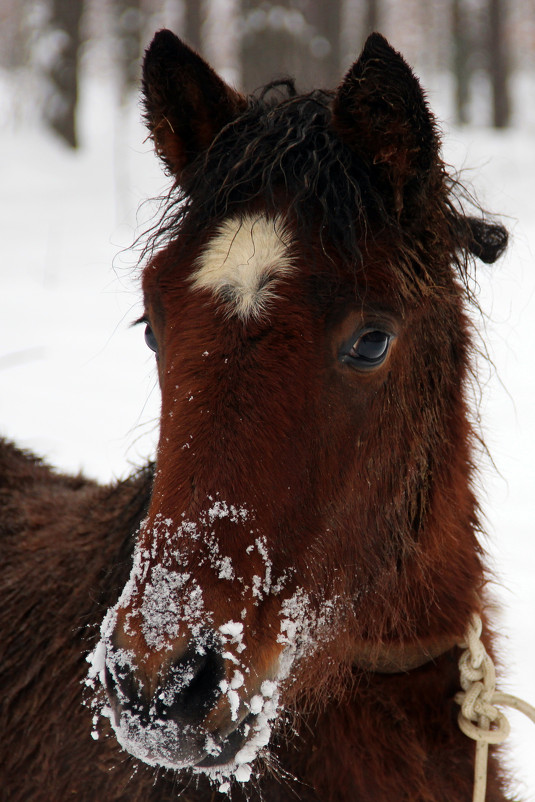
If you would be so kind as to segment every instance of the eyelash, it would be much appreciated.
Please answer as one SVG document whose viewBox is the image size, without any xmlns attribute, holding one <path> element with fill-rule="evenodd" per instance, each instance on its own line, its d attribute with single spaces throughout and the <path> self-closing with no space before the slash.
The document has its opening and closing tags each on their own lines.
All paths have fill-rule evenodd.
<svg viewBox="0 0 535 802">
<path fill-rule="evenodd" d="M 135 321 L 133 325 L 137 325 L 144 324 L 145 328 L 144 336 L 146 345 L 156 354 L 156 358 L 158 358 L 158 344 L 152 328 L 150 323 L 146 315 L 142 315 L 139 319 Z"/>
</svg>

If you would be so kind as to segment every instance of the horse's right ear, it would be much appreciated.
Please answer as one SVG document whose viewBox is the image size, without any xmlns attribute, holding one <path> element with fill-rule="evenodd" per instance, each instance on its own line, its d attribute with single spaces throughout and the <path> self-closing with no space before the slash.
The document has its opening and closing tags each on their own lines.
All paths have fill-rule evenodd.
<svg viewBox="0 0 535 802">
<path fill-rule="evenodd" d="M 155 144 L 156 151 L 173 175 L 180 179 L 181 172 L 197 155 L 207 149 L 219 131 L 247 106 L 245 98 L 226 84 L 203 59 L 170 31 L 163 30 L 157 33 L 146 52 L 143 67 L 143 91 L 146 115 L 145 119 Z"/>
</svg>

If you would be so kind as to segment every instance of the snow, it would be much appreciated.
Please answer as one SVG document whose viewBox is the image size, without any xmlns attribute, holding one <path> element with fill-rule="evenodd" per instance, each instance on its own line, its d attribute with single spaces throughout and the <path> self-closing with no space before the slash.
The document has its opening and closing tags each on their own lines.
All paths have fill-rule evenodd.
<svg viewBox="0 0 535 802">
<path fill-rule="evenodd" d="M 272 698 L 276 690 L 276 683 L 272 681 L 268 680 L 264 680 L 261 685 L 260 690 L 262 695 L 266 698 Z"/>
<path fill-rule="evenodd" d="M 153 567 L 151 577 L 145 588 L 140 610 L 142 620 L 141 628 L 146 644 L 158 651 L 167 648 L 171 648 L 170 644 L 177 640 L 184 621 L 187 621 L 193 630 L 196 622 L 200 630 L 204 621 L 204 606 L 201 587 L 192 583 L 192 587 L 186 589 L 190 574 L 170 570 L 156 563 Z"/>
<path fill-rule="evenodd" d="M 535 173 L 535 152 L 533 148 L 534 123 L 521 129 L 498 133 L 482 129 L 452 130 L 446 137 L 445 153 L 450 163 L 471 168 L 467 174 L 484 206 L 501 214 L 511 233 L 511 243 L 508 253 L 496 266 L 480 266 L 478 276 L 481 289 L 480 302 L 487 318 L 482 330 L 495 370 L 481 364 L 485 381 L 480 408 L 484 438 L 496 467 L 482 458 L 481 499 L 486 519 L 487 541 L 497 582 L 490 590 L 501 606 L 492 616 L 500 637 L 500 663 L 497 684 L 499 689 L 522 697 L 535 704 L 535 521 L 534 515 L 535 479 L 533 460 L 535 445 L 535 358 L 531 345 L 535 305 L 535 195 L 533 191 L 533 177 Z M 535 801 L 535 727 L 521 714 L 505 711 L 513 728 L 507 744 L 514 775 L 521 784 L 516 793 L 530 802 Z"/>
<path fill-rule="evenodd" d="M 270 741 L 273 725 L 281 714 L 279 684 L 286 677 L 291 661 L 280 659 L 279 664 L 279 672 L 276 680 L 264 680 L 260 686 L 260 693 L 253 694 L 250 698 L 241 699 L 236 689 L 244 687 L 245 683 L 244 673 L 236 669 L 230 682 L 223 680 L 220 684 L 221 692 L 226 695 L 233 721 L 243 721 L 249 712 L 254 716 L 250 723 L 244 722 L 246 741 L 236 754 L 233 760 L 227 764 L 208 769 L 192 769 L 196 773 L 203 771 L 208 774 L 214 783 L 218 785 L 221 792 L 228 792 L 230 786 L 225 780 L 230 777 L 241 783 L 248 782 L 253 773 L 255 761 Z M 234 622 L 228 622 L 219 628 L 220 633 L 238 644 L 238 652 L 243 632 L 243 626 Z M 241 666 L 241 660 L 231 653 L 223 652 L 223 657 Z M 298 652 L 298 643 L 293 642 L 292 657 Z M 248 667 L 243 666 L 245 674 L 249 672 Z"/>
<path fill-rule="evenodd" d="M 229 621 L 219 627 L 219 632 L 224 636 L 229 636 L 233 641 L 237 642 L 241 642 L 243 635 L 243 625 L 241 622 L 237 622 Z"/>
<path fill-rule="evenodd" d="M 139 204 L 165 191 L 165 181 L 133 107 L 119 113 L 111 86 L 85 85 L 81 123 L 83 150 L 72 155 L 45 132 L 26 123 L 0 129 L 0 166 L 2 177 L 0 264 L 2 286 L 0 309 L 4 334 L 0 348 L 0 433 L 43 455 L 66 472 L 80 470 L 105 481 L 126 474 L 154 453 L 160 409 L 154 360 L 143 341 L 143 332 L 128 325 L 142 314 L 135 267 L 138 253 L 125 248 L 143 231 L 154 207 Z M 535 553 L 534 542 L 535 362 L 531 346 L 535 305 L 535 216 L 533 122 L 527 121 L 523 127 L 499 133 L 477 128 L 449 129 L 444 136 L 446 158 L 454 166 L 470 168 L 465 175 L 486 207 L 504 215 L 513 237 L 508 254 L 497 266 L 479 266 L 480 301 L 485 312 L 484 335 L 495 370 L 483 364 L 483 397 L 480 408 L 485 439 L 497 468 L 481 457 L 481 498 L 486 517 L 492 563 L 498 579 L 492 591 L 501 608 L 493 614 L 500 637 L 502 667 L 498 669 L 498 686 L 535 703 Z M 514 788 L 529 802 L 535 802 L 535 728 L 513 711 L 509 759 L 519 786 Z M 265 710 L 267 700 L 276 707 L 276 689 L 271 700 L 258 693 L 250 699 L 251 709 L 266 717 L 253 735 L 259 745 L 265 739 L 273 709 Z M 297 636 L 297 620 L 288 608 L 281 637 Z M 229 653 L 239 654 L 240 630 L 228 630 Z M 266 576 L 257 578 L 256 592 L 267 592 L 269 561 L 266 551 Z M 94 672 L 102 670 L 103 654 L 95 654 Z M 211 509 L 216 516 L 225 511 L 217 499 Z M 248 758 L 237 769 L 245 779 L 249 765 Z M 233 568 L 219 556 L 223 576 Z M 149 755 L 155 744 L 149 740 L 140 747 Z M 255 543 L 260 554 L 265 544 Z"/>
</svg>

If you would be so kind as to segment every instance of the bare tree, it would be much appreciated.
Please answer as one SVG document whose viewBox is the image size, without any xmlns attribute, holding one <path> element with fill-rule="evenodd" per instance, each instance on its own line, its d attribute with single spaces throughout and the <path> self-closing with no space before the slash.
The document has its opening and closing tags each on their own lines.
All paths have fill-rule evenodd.
<svg viewBox="0 0 535 802">
<path fill-rule="evenodd" d="M 50 127 L 60 135 L 63 140 L 73 148 L 77 147 L 76 124 L 76 109 L 78 98 L 78 54 L 80 43 L 80 23 L 84 5 L 83 0 L 52 0 L 50 23 L 50 41 L 53 52 L 48 67 L 48 75 L 52 89 L 45 111 L 45 116 Z"/>
<path fill-rule="evenodd" d="M 464 6 L 462 0 L 452 0 L 451 18 L 452 22 L 452 37 L 453 71 L 455 82 L 455 105 L 456 119 L 459 124 L 464 124 L 468 122 L 468 110 L 470 77 L 469 56 L 470 47 L 467 21 Z"/>
<path fill-rule="evenodd" d="M 272 78 L 296 74 L 296 69 L 306 56 L 301 39 L 302 30 L 298 30 L 296 23 L 300 18 L 301 29 L 304 25 L 304 15 L 291 17 L 291 0 L 281 0 L 277 3 L 256 2 L 256 0 L 242 0 L 243 33 L 242 40 L 242 77 L 244 88 L 248 91 L 254 90 Z"/>
<path fill-rule="evenodd" d="M 331 88 L 337 86 L 341 79 L 341 30 L 342 4 L 341 0 L 333 0 L 328 3 L 317 1 L 309 4 L 309 19 L 313 29 L 311 39 L 309 43 L 309 50 L 311 57 L 311 80 L 314 84 Z"/>
<path fill-rule="evenodd" d="M 24 18 L 27 11 L 21 3 L 17 3 L 16 0 L 0 0 L 0 66 L 7 68 L 16 68 L 23 64 L 27 55 L 25 51 Z"/>
<path fill-rule="evenodd" d="M 380 30 L 380 15 L 379 0 L 366 0 L 364 25 L 365 29 L 365 35 Z"/>
<path fill-rule="evenodd" d="M 329 3 L 313 0 L 304 3 L 299 0 L 280 0 L 276 3 L 251 0 L 242 0 L 243 35 L 242 42 L 243 82 L 246 89 L 251 90 L 263 84 L 272 77 L 289 75 L 295 78 L 299 88 L 305 90 L 317 86 L 333 87 L 340 80 L 340 36 L 342 0 L 333 0 Z"/>
<path fill-rule="evenodd" d="M 488 0 L 488 46 L 487 50 L 488 68 L 492 89 L 492 116 L 494 128 L 506 128 L 510 121 L 509 75 L 508 43 L 506 13 L 506 0 Z"/>
<path fill-rule="evenodd" d="M 185 0 L 184 5 L 184 35 L 187 43 L 197 51 L 202 51 L 202 26 L 205 14 L 204 3 L 200 0 Z"/>
<path fill-rule="evenodd" d="M 140 58 L 142 46 L 144 19 L 145 15 L 140 0 L 115 0 L 110 6 L 113 16 L 113 24 L 117 47 L 116 56 L 120 74 L 121 94 L 124 100 L 130 90 L 138 88 L 140 77 Z"/>
</svg>

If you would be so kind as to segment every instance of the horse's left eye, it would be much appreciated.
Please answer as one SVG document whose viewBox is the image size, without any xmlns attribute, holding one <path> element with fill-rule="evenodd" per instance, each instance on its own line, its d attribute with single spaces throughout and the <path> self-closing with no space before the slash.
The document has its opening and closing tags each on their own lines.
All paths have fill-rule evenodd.
<svg viewBox="0 0 535 802">
<path fill-rule="evenodd" d="M 145 333 L 144 335 L 147 346 L 153 351 L 157 354 L 158 352 L 158 346 L 156 338 L 150 324 L 146 324 Z"/>
<path fill-rule="evenodd" d="M 378 330 L 368 330 L 360 334 L 360 335 L 347 352 L 345 361 L 363 369 L 379 366 L 385 360 L 388 353 L 391 335 L 385 332 Z"/>
</svg>

